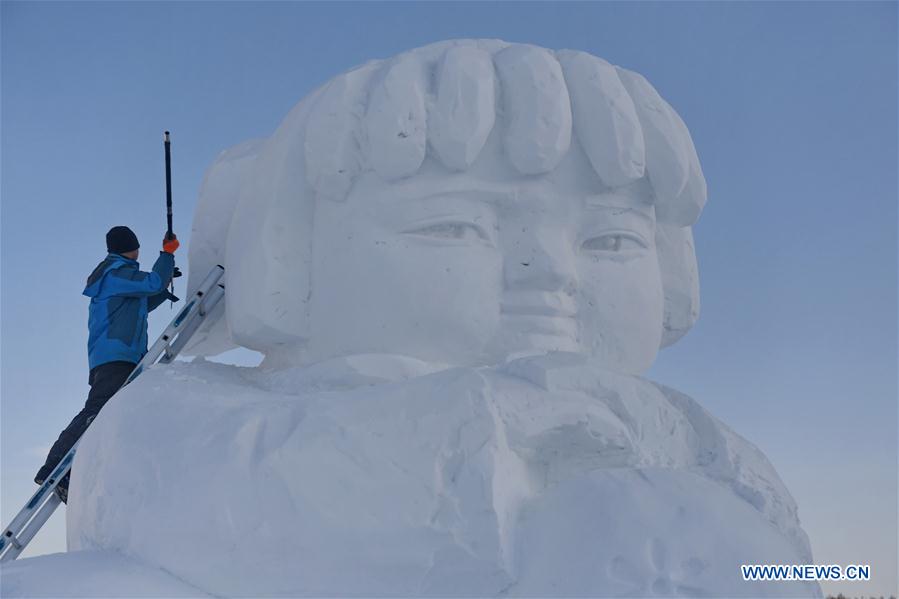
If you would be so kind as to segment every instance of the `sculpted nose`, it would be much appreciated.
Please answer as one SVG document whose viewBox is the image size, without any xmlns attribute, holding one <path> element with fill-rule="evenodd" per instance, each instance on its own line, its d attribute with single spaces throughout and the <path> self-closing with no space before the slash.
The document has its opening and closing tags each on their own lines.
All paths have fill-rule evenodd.
<svg viewBox="0 0 899 599">
<path fill-rule="evenodd" d="M 508 251 L 504 266 L 506 287 L 511 290 L 534 289 L 545 291 L 562 291 L 569 294 L 573 294 L 577 281 L 577 274 L 575 266 L 576 259 L 572 245 L 562 232 L 549 229 L 537 229 L 533 231 L 524 230 L 513 242 L 513 247 Z"/>
</svg>

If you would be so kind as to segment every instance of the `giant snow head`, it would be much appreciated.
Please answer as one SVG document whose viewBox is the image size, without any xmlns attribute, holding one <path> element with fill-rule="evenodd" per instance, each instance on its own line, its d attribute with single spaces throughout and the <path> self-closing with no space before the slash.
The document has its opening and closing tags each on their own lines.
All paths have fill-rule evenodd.
<svg viewBox="0 0 899 599">
<path fill-rule="evenodd" d="M 192 352 L 210 356 L 236 344 L 261 351 L 273 360 L 301 364 L 349 354 L 386 352 L 455 365 L 491 364 L 514 355 L 558 350 L 586 354 L 608 368 L 634 373 L 648 369 L 660 347 L 673 343 L 691 327 L 698 315 L 698 285 L 691 229 L 706 200 L 706 188 L 692 140 L 682 120 L 643 77 L 582 52 L 553 50 L 492 40 L 458 40 L 421 47 L 390 59 L 371 62 L 336 77 L 301 101 L 270 138 L 248 142 L 224 152 L 208 171 L 195 217 L 189 262 L 193 286 L 215 262 L 225 265 L 227 288 L 224 316 L 198 336 Z"/>
</svg>

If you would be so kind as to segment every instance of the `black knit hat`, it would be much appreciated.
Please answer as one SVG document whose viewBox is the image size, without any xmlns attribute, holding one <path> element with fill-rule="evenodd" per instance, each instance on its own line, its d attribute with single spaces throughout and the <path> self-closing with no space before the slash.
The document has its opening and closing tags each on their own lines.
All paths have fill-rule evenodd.
<svg viewBox="0 0 899 599">
<path fill-rule="evenodd" d="M 136 250 L 140 247 L 137 237 L 131 229 L 125 226 L 115 226 L 109 230 L 106 236 L 107 252 L 120 254 Z"/>
</svg>

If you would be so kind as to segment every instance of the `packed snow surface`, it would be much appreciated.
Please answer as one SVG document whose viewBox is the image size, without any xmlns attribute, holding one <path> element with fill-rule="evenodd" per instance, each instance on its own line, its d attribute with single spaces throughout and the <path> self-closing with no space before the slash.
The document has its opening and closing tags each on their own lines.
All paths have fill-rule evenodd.
<svg viewBox="0 0 899 599">
<path fill-rule="evenodd" d="M 0 596 L 10 599 L 20 597 L 73 598 L 120 598 L 124 597 L 169 598 L 193 598 L 209 596 L 202 591 L 179 580 L 160 568 L 139 563 L 116 552 L 100 551 L 75 551 L 21 559 L 4 564 L 0 578 Z"/>
<path fill-rule="evenodd" d="M 741 563 L 807 563 L 811 559 L 808 542 L 798 523 L 795 504 L 763 454 L 685 396 L 636 377 L 619 375 L 587 365 L 576 355 L 554 354 L 516 359 L 500 367 L 437 369 L 410 359 L 368 356 L 339 359 L 312 368 L 269 371 L 200 361 L 153 368 L 111 400 L 91 428 L 78 453 L 68 509 L 70 550 L 113 550 L 161 568 L 208 593 L 221 596 L 405 595 L 559 595 L 816 596 L 817 586 L 798 583 L 746 583 L 739 577 Z"/>
</svg>

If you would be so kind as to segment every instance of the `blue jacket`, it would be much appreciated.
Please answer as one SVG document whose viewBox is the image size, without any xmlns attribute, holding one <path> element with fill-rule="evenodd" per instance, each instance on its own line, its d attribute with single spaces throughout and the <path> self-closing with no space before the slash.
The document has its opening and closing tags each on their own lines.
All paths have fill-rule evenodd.
<svg viewBox="0 0 899 599">
<path fill-rule="evenodd" d="M 111 252 L 94 270 L 88 278 L 83 294 L 91 298 L 89 310 L 89 332 L 88 349 L 90 369 L 110 361 L 125 361 L 138 363 L 147 351 L 147 314 L 168 299 L 178 300 L 165 290 L 172 277 L 174 266 L 174 255 L 165 252 L 161 252 L 151 272 L 139 271 L 139 262 Z"/>
</svg>

